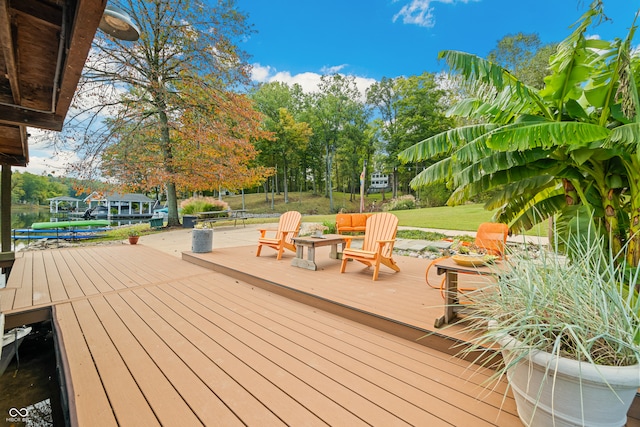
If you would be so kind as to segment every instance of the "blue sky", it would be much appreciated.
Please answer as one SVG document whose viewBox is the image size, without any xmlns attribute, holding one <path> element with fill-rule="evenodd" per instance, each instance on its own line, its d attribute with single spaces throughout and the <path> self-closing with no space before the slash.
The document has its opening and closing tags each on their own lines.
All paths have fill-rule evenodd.
<svg viewBox="0 0 640 427">
<path fill-rule="evenodd" d="M 253 57 L 250 62 L 254 64 L 254 79 L 258 81 L 280 80 L 310 85 L 320 75 L 335 72 L 356 76 L 369 82 L 380 78 L 412 75 L 443 70 L 445 65 L 436 61 L 439 50 L 459 50 L 484 56 L 496 46 L 497 41 L 506 35 L 521 32 L 538 34 L 543 43 L 563 40 L 570 32 L 569 26 L 576 22 L 590 4 L 590 0 L 327 0 L 320 1 L 290 0 L 237 0 L 238 8 L 247 13 L 256 31 L 242 47 Z M 624 38 L 640 5 L 640 0 L 604 0 L 605 10 L 613 22 L 605 22 L 590 31 L 591 35 L 605 39 Z"/>
<path fill-rule="evenodd" d="M 371 84 L 381 78 L 413 75 L 444 70 L 444 64 L 437 62 L 437 53 L 441 50 L 459 50 L 485 56 L 503 36 L 520 32 L 538 34 L 543 43 L 560 41 L 570 33 L 569 26 L 576 22 L 590 4 L 590 0 L 316 0 L 236 0 L 238 9 L 247 14 L 255 32 L 240 46 L 252 56 L 250 60 L 254 68 L 253 77 L 255 82 L 280 81 L 288 83 L 300 83 L 305 90 L 314 90 L 321 75 L 337 72 L 354 76 L 362 93 Z M 604 0 L 605 10 L 612 21 L 603 23 L 590 30 L 590 35 L 608 40 L 625 37 L 636 13 L 640 6 L 640 0 Z M 19 172 L 62 174 L 66 163 L 74 159 L 75 152 L 63 152 L 54 157 L 45 140 L 39 144 L 37 138 L 30 138 L 30 165 L 25 169 L 20 167 Z M 29 133 L 38 134 L 38 130 L 32 129 Z"/>
</svg>

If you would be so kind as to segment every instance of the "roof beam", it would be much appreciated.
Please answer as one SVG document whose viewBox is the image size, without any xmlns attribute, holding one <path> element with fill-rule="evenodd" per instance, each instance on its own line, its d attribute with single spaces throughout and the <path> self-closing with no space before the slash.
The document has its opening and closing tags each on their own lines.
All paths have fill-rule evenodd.
<svg viewBox="0 0 640 427">
<path fill-rule="evenodd" d="M 70 38 L 71 42 L 64 66 L 63 77 L 60 86 L 60 91 L 56 108 L 56 112 L 65 116 L 69 108 L 76 89 L 94 37 L 106 6 L 107 0 L 78 0 L 76 14 L 73 20 L 74 24 L 70 32 Z"/>
<path fill-rule="evenodd" d="M 0 123 L 27 126 L 58 131 L 61 131 L 64 119 L 61 117 L 53 113 L 40 112 L 13 106 L 0 104 Z"/>
<path fill-rule="evenodd" d="M 6 0 L 0 0 L 0 42 L 2 43 L 4 56 L 5 60 L 7 77 L 8 77 L 14 101 L 17 105 L 21 105 L 21 98 L 19 82 L 18 78 L 19 72 L 16 59 L 11 27 L 11 16 L 8 1 Z"/>
</svg>

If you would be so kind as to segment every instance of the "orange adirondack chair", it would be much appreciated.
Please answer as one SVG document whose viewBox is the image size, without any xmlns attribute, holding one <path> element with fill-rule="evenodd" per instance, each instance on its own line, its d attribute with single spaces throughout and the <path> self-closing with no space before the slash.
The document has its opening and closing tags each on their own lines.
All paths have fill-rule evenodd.
<svg viewBox="0 0 640 427">
<path fill-rule="evenodd" d="M 364 236 L 345 236 L 347 243 L 342 255 L 341 273 L 344 273 L 348 259 L 353 259 L 369 266 L 374 266 L 373 281 L 377 280 L 381 263 L 395 271 L 401 271 L 392 257 L 397 230 L 398 219 L 395 215 L 388 213 L 378 213 L 367 218 L 365 232 Z M 362 249 L 350 248 L 351 241 L 356 238 L 363 238 L 363 245 Z"/>
<path fill-rule="evenodd" d="M 292 239 L 298 235 L 301 223 L 301 214 L 296 211 L 290 211 L 283 213 L 280 217 L 278 227 L 277 229 L 259 229 L 261 234 L 258 243 L 256 256 L 260 256 L 262 247 L 265 246 L 275 249 L 277 252 L 277 259 L 280 260 L 285 249 L 287 249 L 295 252 L 296 248 Z M 267 232 L 275 232 L 275 236 L 272 238 L 267 237 Z"/>
<path fill-rule="evenodd" d="M 474 242 L 477 247 L 485 250 L 489 254 L 504 258 L 505 252 L 506 242 L 509 230 L 508 225 L 503 223 L 492 223 L 489 222 L 480 224 L 476 234 L 475 242 Z M 430 283 L 428 278 L 430 268 L 446 257 L 441 257 L 431 262 L 427 268 L 425 275 L 427 284 L 433 288 L 440 288 L 443 298 L 445 297 L 443 291 L 444 283 L 446 278 L 444 276 L 439 286 L 435 286 Z M 458 290 L 462 292 L 474 290 L 470 288 L 461 288 Z"/>
</svg>

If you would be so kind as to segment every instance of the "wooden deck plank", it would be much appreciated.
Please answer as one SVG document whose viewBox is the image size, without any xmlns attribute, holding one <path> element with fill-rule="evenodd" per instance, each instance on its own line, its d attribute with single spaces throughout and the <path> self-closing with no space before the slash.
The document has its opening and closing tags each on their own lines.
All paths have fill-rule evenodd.
<svg viewBox="0 0 640 427">
<path fill-rule="evenodd" d="M 78 262 L 82 264 L 83 273 L 93 284 L 97 289 L 104 293 L 112 290 L 125 289 L 128 287 L 116 276 L 120 267 L 119 263 L 112 266 L 102 264 L 100 255 L 96 257 L 96 254 L 83 249 L 78 253 Z"/>
<path fill-rule="evenodd" d="M 91 265 L 82 261 L 83 250 L 79 249 L 70 249 L 68 250 L 64 250 L 58 251 L 60 256 L 64 258 L 67 266 L 74 279 L 73 281 L 78 285 L 83 296 L 97 295 L 100 293 L 100 289 L 96 285 L 96 283 L 103 279 L 100 278 L 96 281 L 95 279 L 88 276 L 87 272 L 91 270 Z"/>
<path fill-rule="evenodd" d="M 61 279 L 64 285 L 67 294 L 70 299 L 84 297 L 84 293 L 80 287 L 75 277 L 70 269 L 64 256 L 64 252 L 58 251 L 50 251 L 55 262 Z"/>
<path fill-rule="evenodd" d="M 35 306 L 51 303 L 51 296 L 48 284 L 48 280 L 44 263 L 44 251 L 38 251 L 34 253 L 33 262 L 33 295 L 32 304 Z"/>
<path fill-rule="evenodd" d="M 24 273 L 26 263 L 23 252 L 17 252 L 15 255 L 15 259 L 8 279 L 6 282 L 6 288 L 18 288 L 22 286 L 22 280 Z"/>
<path fill-rule="evenodd" d="M 126 287 L 142 286 L 154 283 L 148 276 L 140 273 L 140 265 L 144 264 L 145 250 L 135 251 L 130 250 L 133 248 L 140 249 L 135 245 L 125 245 L 118 248 L 119 255 L 113 251 L 113 246 L 104 251 L 99 250 L 96 247 L 88 248 L 85 252 L 93 258 L 93 262 L 111 270 L 113 275 Z M 116 264 L 120 266 L 119 270 L 113 270 L 112 266 Z"/>
<path fill-rule="evenodd" d="M 350 377 L 352 390 L 360 392 L 364 388 L 360 383 L 360 378 L 373 384 L 383 384 L 384 389 L 394 397 L 390 398 L 386 397 L 375 403 L 388 405 L 395 398 L 421 410 L 413 412 L 415 418 L 409 418 L 413 411 L 400 402 L 397 409 L 412 425 L 425 418 L 421 408 L 429 408 L 429 412 L 443 420 L 452 421 L 460 425 L 482 425 L 481 419 L 485 416 L 486 425 L 492 425 L 498 415 L 498 408 L 456 390 L 454 386 L 465 385 L 458 381 L 441 382 L 431 381 L 428 375 L 422 377 L 415 372 L 420 367 L 427 368 L 425 361 L 414 361 L 406 366 L 401 366 L 389 360 L 382 361 L 371 355 L 371 348 L 359 350 L 346 340 L 341 340 L 319 331 L 317 325 L 302 325 L 299 317 L 290 318 L 288 311 L 281 323 L 270 319 L 272 314 L 280 314 L 275 310 L 269 310 L 274 305 L 269 300 L 269 307 L 258 304 L 249 308 L 250 298 L 245 298 L 237 308 L 237 301 L 227 299 L 220 293 L 212 291 L 210 286 L 203 286 L 197 291 L 204 297 L 221 304 L 223 309 L 241 311 L 247 314 L 248 322 L 255 323 L 277 336 L 270 341 L 273 345 L 281 337 L 280 347 L 296 350 L 304 347 L 305 351 L 299 351 L 296 357 L 301 360 L 319 356 L 324 357 L 325 364 L 317 362 L 313 365 L 320 370 L 324 368 L 325 375 L 346 382 Z M 519 425 L 518 417 L 504 413 L 502 419 L 514 425 Z M 476 407 L 476 413 L 463 409 L 470 407 Z M 501 397 L 497 395 L 493 397 L 500 405 Z M 457 415 L 455 420 L 450 419 L 452 411 Z M 429 375 L 434 375 L 434 370 L 429 368 Z M 375 402 L 373 393 L 368 398 Z M 197 293 L 193 299 L 201 300 Z M 431 391 L 438 386 L 438 392 Z M 297 343 L 292 348 L 289 343 Z M 344 335 L 344 328 L 339 331 Z M 253 316 L 257 311 L 261 314 Z"/>
<path fill-rule="evenodd" d="M 16 291 L 13 304 L 11 309 L 22 308 L 30 308 L 33 304 L 33 254 L 24 257 L 24 266 L 22 278 L 20 285 L 16 287 Z"/>
<path fill-rule="evenodd" d="M 13 308 L 16 290 L 16 288 L 5 288 L 0 290 L 0 312 L 6 313 Z"/>
<path fill-rule="evenodd" d="M 48 289 L 50 296 L 50 301 L 54 302 L 59 301 L 65 301 L 69 299 L 69 297 L 65 288 L 65 283 L 62 278 L 59 270 L 53 256 L 54 251 L 42 251 L 43 265 L 46 278 L 46 282 L 43 286 Z"/>
<path fill-rule="evenodd" d="M 349 384 L 341 375 L 349 376 L 349 372 L 338 367 L 332 376 L 323 371 L 324 361 L 309 352 L 302 358 L 293 356 L 292 352 L 304 350 L 295 342 L 288 342 L 284 349 L 273 344 L 280 339 L 265 329 L 259 333 L 246 329 L 234 322 L 242 320 L 235 317 L 233 322 L 209 307 L 222 308 L 212 300 L 197 300 L 186 286 L 179 285 L 173 286 L 163 285 L 149 290 L 155 294 L 161 289 L 170 294 L 173 299 L 180 302 L 174 309 L 186 317 L 207 319 L 209 323 L 199 326 L 217 336 L 218 341 L 232 352 L 245 360 L 248 365 L 256 367 L 261 372 L 265 373 L 277 370 L 292 376 L 289 380 L 283 382 L 281 376 L 269 378 L 282 388 L 289 388 L 294 378 L 305 383 L 319 394 L 338 404 L 349 402 L 348 408 L 344 408 L 368 423 L 382 425 L 411 425 L 403 417 L 409 417 L 416 412 L 420 413 L 422 422 L 430 422 L 435 424 L 443 422 L 421 409 L 407 405 L 376 385 L 356 378 L 351 378 L 355 384 Z M 325 414 L 327 408 L 320 408 L 315 411 Z M 292 395 L 301 396 L 298 392 L 288 392 Z M 314 401 L 304 405 L 318 404 Z"/>
<path fill-rule="evenodd" d="M 68 390 L 70 405 L 70 414 L 77 426 L 86 426 L 105 427 L 118 425 L 100 378 L 93 362 L 92 356 L 79 325 L 74 310 L 70 303 L 55 305 L 53 322 L 60 343 L 62 355 L 66 359 L 65 368 L 67 377 L 71 379 Z"/>
<path fill-rule="evenodd" d="M 203 425 L 183 398 L 176 390 L 159 367 L 154 362 L 114 310 L 103 297 L 95 297 L 88 300 L 93 308 L 101 323 L 110 338 L 131 375 L 138 385 L 148 403 L 162 425 L 187 425 L 192 426 Z"/>
<path fill-rule="evenodd" d="M 176 333 L 174 329 L 134 295 L 129 292 L 123 292 L 117 295 L 113 294 L 106 297 L 107 301 L 144 348 L 154 362 L 175 388 L 200 420 L 206 425 L 222 425 L 226 426 L 243 425 L 240 420 L 211 389 L 217 383 L 211 382 L 211 387 L 193 372 L 200 369 L 204 371 L 213 369 L 213 363 L 202 354 L 201 362 L 205 359 L 203 363 L 197 363 L 196 358 L 186 357 L 190 352 L 197 351 L 184 337 Z M 254 422 L 260 421 L 270 425 L 277 425 L 278 420 L 263 406 L 258 402 L 254 400 L 257 405 L 249 405 L 245 403 L 252 398 L 246 391 L 233 397 L 239 401 L 243 402 L 242 412 L 246 411 L 258 417 Z M 158 331 L 159 335 L 151 328 L 151 324 L 157 325 L 161 324 Z M 175 353 L 171 347 L 174 342 L 179 350 L 179 355 Z M 233 379 L 228 377 L 224 379 L 226 384 L 233 383 Z M 219 382 L 222 378 L 218 376 L 214 379 Z"/>
<path fill-rule="evenodd" d="M 203 318 L 177 302 L 172 296 L 161 290 L 159 286 L 134 290 L 135 294 L 156 311 L 207 356 L 212 357 L 212 361 L 261 402 L 288 425 L 325 425 L 316 415 L 303 404 L 309 401 L 314 403 L 316 407 L 320 406 L 325 407 L 327 399 L 291 376 L 287 372 L 268 360 L 263 360 L 246 345 L 239 342 L 226 331 L 212 324 L 210 319 Z M 331 412 L 321 414 L 337 421 L 342 420 L 347 425 L 362 425 L 360 421 L 336 405 L 330 405 Z M 284 390 L 272 381 L 274 377 L 288 385 L 288 391 Z M 234 402 L 236 406 L 241 402 Z M 260 421 L 256 425 L 263 425 Z"/>
<path fill-rule="evenodd" d="M 126 365 L 101 324 L 100 320 L 87 300 L 82 300 L 72 303 L 81 329 L 87 343 L 97 370 L 119 425 L 144 426 L 152 426 L 160 424 Z"/>
</svg>

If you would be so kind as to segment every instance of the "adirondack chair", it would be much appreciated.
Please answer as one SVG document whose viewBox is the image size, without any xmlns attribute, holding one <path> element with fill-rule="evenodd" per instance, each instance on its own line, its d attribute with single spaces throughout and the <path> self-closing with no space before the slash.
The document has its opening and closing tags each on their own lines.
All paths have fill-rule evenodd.
<svg viewBox="0 0 640 427">
<path fill-rule="evenodd" d="M 280 216 L 278 227 L 277 229 L 259 229 L 261 234 L 258 243 L 256 256 L 260 256 L 262 247 L 265 246 L 275 249 L 277 252 L 277 259 L 280 260 L 285 249 L 287 249 L 295 252 L 296 248 L 292 239 L 298 235 L 301 223 L 301 214 L 296 211 L 288 211 Z M 275 236 L 271 238 L 267 237 L 267 232 L 275 232 Z"/>
<path fill-rule="evenodd" d="M 351 259 L 358 261 L 366 265 L 374 267 L 373 280 L 377 280 L 381 263 L 395 271 L 401 271 L 392 257 L 397 230 L 398 219 L 395 215 L 388 213 L 379 213 L 371 216 L 367 219 L 364 236 L 344 236 L 347 240 L 346 246 L 343 251 L 341 268 L 340 272 L 344 273 L 348 260 Z M 350 248 L 351 241 L 357 238 L 364 238 L 362 249 Z"/>
</svg>

